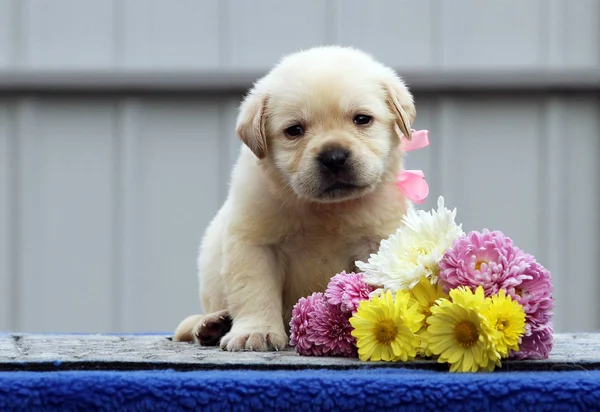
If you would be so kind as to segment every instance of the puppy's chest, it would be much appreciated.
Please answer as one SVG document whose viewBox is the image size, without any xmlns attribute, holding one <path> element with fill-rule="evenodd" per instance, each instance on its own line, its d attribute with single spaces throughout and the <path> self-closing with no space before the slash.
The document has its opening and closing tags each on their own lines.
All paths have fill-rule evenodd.
<svg viewBox="0 0 600 412">
<path fill-rule="evenodd" d="M 377 248 L 379 239 L 364 231 L 343 231 L 327 232 L 317 229 L 301 231 L 285 239 L 280 245 L 280 251 L 284 256 L 288 284 L 298 284 L 309 290 L 321 289 L 333 275 L 343 270 L 350 271 L 354 270 L 356 259 L 366 259 L 371 251 Z"/>
<path fill-rule="evenodd" d="M 369 234 L 362 232 L 339 231 L 336 233 L 317 231 L 302 231 L 289 237 L 279 245 L 279 252 L 285 263 L 285 284 L 283 292 L 283 311 L 284 319 L 287 324 L 293 306 L 300 297 L 307 296 L 315 292 L 324 291 L 331 277 L 343 270 L 354 271 L 356 260 L 366 259 L 370 253 L 376 250 L 378 245 L 378 240 L 371 238 Z"/>
<path fill-rule="evenodd" d="M 294 264 L 302 262 L 303 267 L 310 266 L 319 267 L 335 265 L 334 266 L 346 265 L 357 246 L 362 242 L 362 237 L 356 235 L 340 234 L 331 236 L 327 236 L 317 233 L 300 233 L 281 243 L 281 249 L 285 256 L 289 266 L 297 266 Z"/>
</svg>

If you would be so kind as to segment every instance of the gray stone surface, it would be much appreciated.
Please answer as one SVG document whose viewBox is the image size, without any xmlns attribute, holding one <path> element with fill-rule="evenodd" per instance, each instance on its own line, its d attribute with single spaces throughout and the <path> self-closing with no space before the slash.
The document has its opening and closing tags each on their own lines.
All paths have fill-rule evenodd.
<svg viewBox="0 0 600 412">
<path fill-rule="evenodd" d="M 404 367 L 434 370 L 446 370 L 447 366 L 431 360 L 419 360 L 403 363 L 363 362 L 356 359 L 325 357 L 306 357 L 297 355 L 291 347 L 285 351 L 264 353 L 248 352 L 229 353 L 216 348 L 201 347 L 193 344 L 172 342 L 168 336 L 153 335 L 147 336 L 71 335 L 0 334 L 0 371 L 21 370 L 131 370 L 166 369 L 189 370 L 240 369 L 260 369 L 267 370 L 286 369 L 290 370 L 328 368 L 339 369 L 390 367 Z M 600 334 L 556 334 L 555 347 L 549 359 L 541 361 L 504 361 L 502 370 L 583 370 L 600 369 Z"/>
</svg>

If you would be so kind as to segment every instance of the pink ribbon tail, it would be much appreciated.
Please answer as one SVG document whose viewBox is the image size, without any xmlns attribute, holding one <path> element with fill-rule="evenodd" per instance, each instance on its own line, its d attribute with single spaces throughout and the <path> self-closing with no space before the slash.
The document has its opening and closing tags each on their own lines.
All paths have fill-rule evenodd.
<svg viewBox="0 0 600 412">
<path fill-rule="evenodd" d="M 404 194 L 408 199 L 417 204 L 423 204 L 429 193 L 429 187 L 424 177 L 423 171 L 419 170 L 405 170 L 398 175 L 397 186 Z"/>
<path fill-rule="evenodd" d="M 403 151 L 407 152 L 423 148 L 429 145 L 428 130 L 412 130 L 412 139 L 408 140 L 405 136 L 401 136 L 401 146 Z"/>
</svg>

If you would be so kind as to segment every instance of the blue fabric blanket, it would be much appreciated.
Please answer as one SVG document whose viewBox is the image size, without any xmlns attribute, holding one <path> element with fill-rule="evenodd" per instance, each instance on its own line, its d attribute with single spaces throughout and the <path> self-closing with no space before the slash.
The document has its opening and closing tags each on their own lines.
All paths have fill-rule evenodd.
<svg viewBox="0 0 600 412">
<path fill-rule="evenodd" d="M 134 411 L 204 410 L 213 411 L 238 410 L 326 411 L 389 410 L 475 411 L 492 410 L 524 411 L 553 410 L 600 410 L 600 371 L 542 372 L 504 372 L 469 374 L 455 374 L 399 369 L 341 371 L 321 370 L 287 371 L 207 371 L 185 372 L 163 371 L 110 372 L 93 371 L 53 372 L 0 372 L 0 411 L 21 410 L 103 410 Z"/>
</svg>

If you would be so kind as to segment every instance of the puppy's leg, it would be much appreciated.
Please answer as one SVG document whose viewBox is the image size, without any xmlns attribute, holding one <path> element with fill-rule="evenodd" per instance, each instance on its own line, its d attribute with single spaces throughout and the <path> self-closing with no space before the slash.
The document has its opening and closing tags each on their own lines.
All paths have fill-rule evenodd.
<svg viewBox="0 0 600 412">
<path fill-rule="evenodd" d="M 173 341 L 180 342 L 189 342 L 193 341 L 193 329 L 198 322 L 201 321 L 204 315 L 200 314 L 198 315 L 193 315 L 189 316 L 179 323 L 174 333 Z"/>
<path fill-rule="evenodd" d="M 221 337 L 231 329 L 231 320 L 225 310 L 226 304 L 221 276 L 222 256 L 221 252 L 226 213 L 228 202 L 219 211 L 208 227 L 200 245 L 198 258 L 199 280 L 201 285 L 200 290 L 200 298 L 204 311 L 209 313 L 190 316 L 183 320 L 175 330 L 174 341 L 196 342 L 205 345 L 216 345 Z"/>
<path fill-rule="evenodd" d="M 283 350 L 287 344 L 288 340 L 285 330 L 282 317 L 282 291 L 284 280 L 283 264 L 277 259 L 275 251 L 269 247 L 252 245 L 247 242 L 235 241 L 229 249 L 224 279 L 229 311 L 233 319 L 233 325 L 231 331 L 221 339 L 220 347 L 229 351 L 249 350 L 254 351 Z"/>
</svg>

